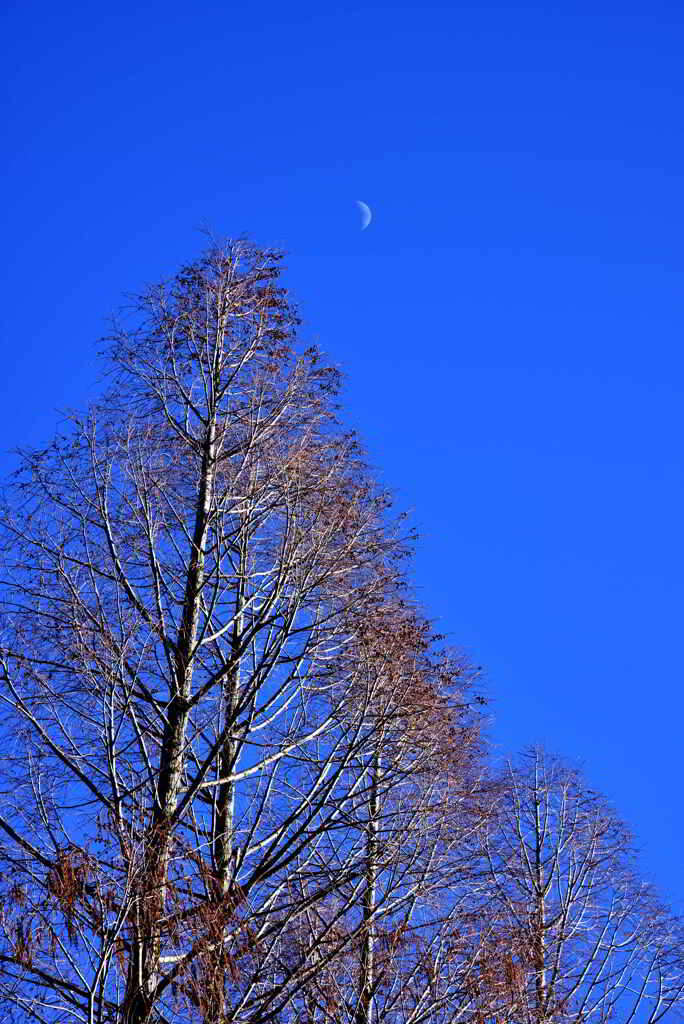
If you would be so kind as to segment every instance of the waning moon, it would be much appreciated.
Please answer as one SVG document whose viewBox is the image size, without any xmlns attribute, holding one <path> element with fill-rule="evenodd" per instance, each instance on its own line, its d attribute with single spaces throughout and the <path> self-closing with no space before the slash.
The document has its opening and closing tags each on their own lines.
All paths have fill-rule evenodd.
<svg viewBox="0 0 684 1024">
<path fill-rule="evenodd" d="M 361 230 L 365 230 L 371 222 L 372 216 L 371 210 L 365 202 L 357 200 L 356 203 L 361 213 Z"/>
</svg>

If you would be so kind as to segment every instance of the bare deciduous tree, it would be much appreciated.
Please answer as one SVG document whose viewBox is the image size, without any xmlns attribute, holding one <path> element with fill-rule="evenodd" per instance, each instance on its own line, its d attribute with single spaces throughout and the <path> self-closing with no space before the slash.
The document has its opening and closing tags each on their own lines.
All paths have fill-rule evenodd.
<svg viewBox="0 0 684 1024">
<path fill-rule="evenodd" d="M 297 349 L 297 313 L 279 282 L 280 253 L 242 242 L 216 245 L 176 277 L 136 298 L 106 344 L 108 391 L 85 414 L 71 413 L 48 449 L 25 452 L 0 501 L 0 898 L 0 1006 L 4 1019 L 45 1024 L 300 1024 L 605 1023 L 610 1018 L 652 1024 L 683 1001 L 681 928 L 635 878 L 626 831 L 578 775 L 536 751 L 499 781 L 484 778 L 472 672 L 464 660 L 447 651 L 411 598 L 403 573 L 413 540 L 370 474 L 358 442 L 337 420 L 338 373 L 313 349 Z"/>
<path fill-rule="evenodd" d="M 472 672 L 462 658 L 435 649 L 425 622 L 405 606 L 382 609 L 368 621 L 361 653 L 374 700 L 367 714 L 373 729 L 372 741 L 355 766 L 362 784 L 346 812 L 344 839 L 338 839 L 338 849 L 360 849 L 365 864 L 361 879 L 340 880 L 328 905 L 296 921 L 289 955 L 308 960 L 309 968 L 302 980 L 302 988 L 289 1006 L 291 1018 L 314 1024 L 368 1024 L 372 1021 L 415 1022 L 456 1016 L 456 1003 L 465 1014 L 471 1002 L 465 983 L 474 966 L 474 945 L 455 938 L 468 930 L 479 886 L 472 870 L 477 858 L 475 843 L 485 810 L 478 717 L 473 714 L 469 692 Z"/>
<path fill-rule="evenodd" d="M 499 922 L 481 956 L 478 974 L 479 990 L 490 1004 L 492 993 L 500 995 L 498 1017 L 533 1024 L 544 1022 L 581 1024 L 619 1019 L 624 1024 L 633 1020 L 650 1024 L 683 1004 L 684 974 L 681 926 L 659 903 L 650 887 L 638 881 L 631 836 L 600 795 L 588 788 L 577 771 L 535 747 L 514 764 L 510 764 L 501 785 L 498 809 L 484 834 L 483 855 L 490 880 L 490 901 L 498 907 Z"/>
<path fill-rule="evenodd" d="M 402 564 L 408 548 L 386 495 L 373 485 L 356 440 L 334 418 L 339 377 L 313 350 L 295 354 L 296 314 L 277 280 L 279 254 L 240 243 L 217 246 L 171 281 L 135 299 L 126 324 L 116 326 L 108 350 L 110 391 L 83 416 L 74 413 L 49 449 L 27 452 L 3 502 L 0 683 L 6 753 L 0 822 L 2 863 L 11 878 L 3 915 L 2 997 L 28 1020 L 143 1023 L 160 1020 L 264 1020 L 278 1015 L 318 951 L 293 971 L 283 971 L 283 944 L 296 921 L 324 910 L 348 888 L 369 892 L 369 848 L 365 842 L 335 843 L 361 802 L 373 807 L 369 770 L 377 737 L 401 712 L 383 696 L 383 672 L 369 674 L 361 652 L 377 609 L 403 600 Z M 367 917 L 363 942 L 373 941 Z"/>
</svg>

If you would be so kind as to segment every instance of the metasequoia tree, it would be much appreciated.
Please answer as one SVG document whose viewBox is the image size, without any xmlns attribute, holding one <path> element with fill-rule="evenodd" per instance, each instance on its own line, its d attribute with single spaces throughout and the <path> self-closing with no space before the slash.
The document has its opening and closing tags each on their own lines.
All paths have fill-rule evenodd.
<svg viewBox="0 0 684 1024">
<path fill-rule="evenodd" d="M 46 1022 L 263 1021 L 289 1012 L 316 962 L 330 962 L 332 928 L 309 932 L 305 956 L 287 954 L 304 920 L 329 919 L 338 905 L 365 908 L 354 924 L 340 923 L 332 954 L 360 942 L 367 974 L 375 938 L 371 872 L 381 852 L 372 836 L 380 792 L 410 777 L 411 764 L 396 736 L 399 722 L 410 723 L 410 687 L 398 685 L 389 700 L 386 670 L 369 670 L 368 650 L 383 664 L 380 622 L 402 626 L 405 663 L 413 645 L 421 666 L 425 701 L 439 706 L 440 724 L 425 749 L 437 749 L 452 705 L 456 722 L 464 702 L 426 663 L 424 632 L 417 619 L 413 639 L 401 614 L 407 544 L 387 498 L 373 483 L 356 440 L 338 425 L 335 414 L 339 377 L 312 349 L 296 354 L 297 315 L 278 281 L 280 254 L 239 242 L 212 247 L 202 259 L 135 299 L 124 321 L 116 324 L 106 352 L 110 389 L 84 414 L 72 413 L 48 449 L 22 452 L 19 471 L 5 490 L 1 514 L 0 683 L 4 753 L 0 819 L 0 856 L 4 879 L 0 987 L 4 1014 Z M 423 867 L 410 873 L 398 903 L 408 906 Z"/>
<path fill-rule="evenodd" d="M 438 1016 L 472 968 L 472 957 L 451 957 L 451 985 L 444 985 L 443 960 L 456 949 L 448 940 L 463 923 L 465 894 L 471 903 L 476 881 L 468 868 L 483 812 L 479 723 L 473 712 L 469 692 L 472 674 L 463 659 L 435 649 L 426 623 L 404 604 L 379 610 L 366 621 L 356 659 L 365 666 L 364 687 L 374 695 L 367 712 L 371 738 L 352 766 L 354 799 L 347 804 L 336 842 L 336 857 L 362 858 L 363 872 L 360 879 L 340 871 L 330 900 L 295 920 L 285 953 L 288 964 L 309 961 L 288 1007 L 293 1018 L 319 1024 L 367 1024 L 371 1021 L 422 1021 Z"/>
<path fill-rule="evenodd" d="M 0 1010 L 3 1020 L 49 1024 L 296 1024 L 591 1024 L 614 1020 L 652 1024 L 684 1002 L 681 926 L 636 879 L 629 835 L 601 798 L 564 764 L 535 750 L 495 780 L 483 773 L 473 672 L 445 648 L 411 598 L 404 576 L 412 539 L 371 476 L 358 443 L 337 421 L 338 374 L 314 350 L 298 348 L 296 311 L 279 282 L 280 253 L 241 242 L 216 245 L 169 282 L 146 290 L 115 325 L 105 351 L 108 390 L 84 414 L 70 413 L 49 448 L 25 452 L 0 501 L 0 899 Z"/>
<path fill-rule="evenodd" d="M 588 788 L 577 771 L 534 747 L 508 768 L 500 784 L 497 814 L 490 817 L 483 833 L 482 856 L 490 880 L 489 899 L 497 909 L 498 923 L 482 953 L 475 980 L 478 992 L 491 1008 L 492 993 L 499 995 L 496 1018 L 533 1024 L 556 1022 L 579 1024 L 617 1019 L 623 1024 L 633 1020 L 649 1024 L 682 1007 L 684 980 L 681 927 L 636 875 L 631 835 L 599 794 Z"/>
</svg>

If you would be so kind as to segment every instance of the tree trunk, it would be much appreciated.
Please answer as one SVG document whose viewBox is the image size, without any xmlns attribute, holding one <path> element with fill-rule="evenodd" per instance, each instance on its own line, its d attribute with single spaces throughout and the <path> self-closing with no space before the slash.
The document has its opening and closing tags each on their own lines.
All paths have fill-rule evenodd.
<svg viewBox="0 0 684 1024">
<path fill-rule="evenodd" d="M 192 546 L 186 584 L 182 615 L 176 646 L 174 689 L 168 708 L 160 758 L 159 777 L 151 827 L 146 838 L 143 878 L 138 904 L 127 980 L 125 1024 L 147 1024 L 152 1012 L 161 948 L 160 923 L 165 913 L 167 874 L 172 841 L 172 822 L 181 786 L 193 667 L 193 656 L 200 610 L 200 599 L 204 578 L 205 551 L 213 489 L 215 453 L 215 416 L 211 410 L 202 453 L 202 460 Z"/>
<path fill-rule="evenodd" d="M 380 770 L 380 755 L 377 747 L 373 760 L 367 829 L 366 852 L 366 882 L 363 904 L 363 943 L 361 952 L 358 1001 L 355 1024 L 370 1024 L 373 1011 L 373 997 L 375 982 L 375 930 L 374 917 L 376 906 L 378 863 L 378 814 L 379 810 L 378 789 Z"/>
<path fill-rule="evenodd" d="M 246 526 L 242 533 L 231 647 L 233 667 L 226 679 L 224 698 L 225 715 L 223 727 L 229 729 L 220 752 L 218 769 L 220 778 L 228 776 L 234 770 L 238 754 L 238 745 L 232 734 L 233 721 L 239 702 L 241 678 L 241 668 L 239 652 L 242 636 L 244 616 L 245 585 L 247 569 L 247 531 Z M 236 871 L 234 842 L 235 782 L 229 781 L 221 785 L 218 792 L 213 830 L 214 846 L 215 898 L 222 899 L 228 895 Z M 207 981 L 207 1009 L 205 1013 L 205 1024 L 222 1024 L 224 1005 L 224 981 L 225 967 L 220 947 L 216 953 L 214 969 Z"/>
<path fill-rule="evenodd" d="M 539 781 L 535 779 L 535 860 L 536 902 L 534 928 L 534 940 L 533 956 L 535 975 L 536 997 L 536 1019 L 541 1024 L 545 1020 L 546 1008 L 545 920 L 545 901 L 542 856 L 542 846 L 543 840 L 542 827 L 540 819 L 540 802 L 537 786 Z"/>
</svg>

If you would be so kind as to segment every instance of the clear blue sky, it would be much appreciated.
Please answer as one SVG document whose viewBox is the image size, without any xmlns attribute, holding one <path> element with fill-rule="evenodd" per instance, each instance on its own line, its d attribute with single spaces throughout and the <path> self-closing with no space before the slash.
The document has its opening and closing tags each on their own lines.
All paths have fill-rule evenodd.
<svg viewBox="0 0 684 1024">
<path fill-rule="evenodd" d="M 684 598 L 682 432 L 684 9 L 680 3 L 446 4 L 440 6 L 280 3 L 110 4 L 4 3 L 2 61 L 9 86 L 6 116 L 0 449 L 49 440 L 58 408 L 83 405 L 97 376 L 92 345 L 122 293 L 170 272 L 201 250 L 200 225 L 290 249 L 288 279 L 303 308 L 304 332 L 348 372 L 347 417 L 366 440 L 381 477 L 413 512 L 423 534 L 416 574 L 421 598 L 446 631 L 487 668 L 496 716 L 494 739 L 503 752 L 537 740 L 585 764 L 591 782 L 606 792 L 640 837 L 648 872 L 684 908 L 684 798 L 682 794 L 682 607 Z M 356 198 L 371 204 L 374 222 L 361 233 Z"/>
</svg>

